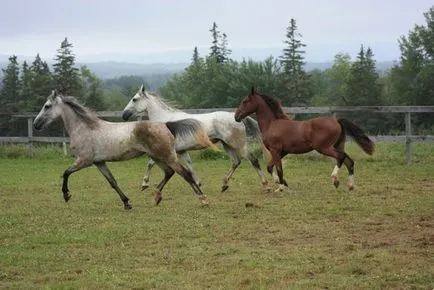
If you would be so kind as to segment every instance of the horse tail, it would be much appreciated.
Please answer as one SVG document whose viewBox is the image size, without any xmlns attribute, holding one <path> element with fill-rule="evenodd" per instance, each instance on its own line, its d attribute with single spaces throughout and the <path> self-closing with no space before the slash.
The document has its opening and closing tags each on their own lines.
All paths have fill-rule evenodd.
<svg viewBox="0 0 434 290">
<path fill-rule="evenodd" d="M 170 132 L 172 133 L 176 140 L 178 138 L 185 139 L 194 138 L 197 143 L 198 144 L 205 148 L 210 148 L 214 150 L 219 151 L 218 147 L 211 141 L 198 120 L 194 119 L 183 119 L 176 121 L 170 121 L 165 123 Z"/>
<path fill-rule="evenodd" d="M 271 155 L 270 153 L 265 146 L 262 140 L 262 137 L 260 129 L 258 124 L 256 120 L 249 116 L 245 118 L 242 121 L 246 128 L 246 132 L 247 136 L 253 136 L 260 144 L 262 149 L 263 159 L 267 162 L 271 159 Z"/>
<path fill-rule="evenodd" d="M 374 151 L 374 144 L 371 139 L 367 136 L 361 128 L 352 122 L 346 119 L 342 118 L 338 119 L 338 121 L 342 127 L 355 141 L 363 150 L 366 154 L 372 155 Z"/>
</svg>

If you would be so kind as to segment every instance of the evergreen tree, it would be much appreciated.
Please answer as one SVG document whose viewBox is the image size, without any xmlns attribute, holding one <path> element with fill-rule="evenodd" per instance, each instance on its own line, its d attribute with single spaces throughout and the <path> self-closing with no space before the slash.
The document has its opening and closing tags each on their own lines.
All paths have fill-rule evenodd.
<svg viewBox="0 0 434 290">
<path fill-rule="evenodd" d="M 199 62 L 200 58 L 197 46 L 195 46 L 193 52 L 192 61 L 192 65 L 197 65 Z"/>
<path fill-rule="evenodd" d="M 369 46 L 366 52 L 362 44 L 357 59 L 352 65 L 350 71 L 349 76 L 347 80 L 345 97 L 343 105 L 361 106 L 374 105 L 382 105 L 381 94 L 381 87 L 379 81 L 379 76 L 376 70 L 375 60 L 373 58 L 373 53 Z"/>
<path fill-rule="evenodd" d="M 22 87 L 21 94 L 21 99 L 25 102 L 26 106 L 26 108 L 33 95 L 31 86 L 32 74 L 32 73 L 26 61 L 24 61 L 22 66 L 21 79 L 21 89 Z"/>
<path fill-rule="evenodd" d="M 45 61 L 42 60 L 39 54 L 37 54 L 30 68 L 30 73 L 31 77 L 30 84 L 30 88 L 32 95 L 28 100 L 27 105 L 28 111 L 38 111 L 45 100 L 49 94 L 54 88 L 53 82 L 53 78 L 48 65 Z"/>
<path fill-rule="evenodd" d="M 78 68 L 74 67 L 75 63 L 75 57 L 72 51 L 72 44 L 68 42 L 66 37 L 62 42 L 60 47 L 57 51 L 54 67 L 54 78 L 58 91 L 64 94 L 68 95 L 72 95 L 78 98 L 80 98 L 79 94 L 81 90 L 79 72 Z"/>
<path fill-rule="evenodd" d="M 223 54 L 223 50 L 221 46 L 221 33 L 218 29 L 216 22 L 213 22 L 213 27 L 209 30 L 212 34 L 212 45 L 210 48 L 210 57 L 216 59 L 214 60 L 218 63 L 222 63 L 226 60 Z"/>
<path fill-rule="evenodd" d="M 2 110 L 9 112 L 16 112 L 20 109 L 21 103 L 20 92 L 21 88 L 20 83 L 20 70 L 16 55 L 12 55 L 14 56 L 9 57 L 9 62 L 6 68 L 2 69 L 3 75 L 2 84 L 2 88 L 0 94 L 0 102 Z"/>
<path fill-rule="evenodd" d="M 225 62 L 229 61 L 230 57 L 230 54 L 233 52 L 228 48 L 228 44 L 227 35 L 226 33 L 222 33 L 222 35 L 220 43 L 222 57 L 222 61 Z"/>
<path fill-rule="evenodd" d="M 282 72 L 285 80 L 285 87 L 287 94 L 283 99 L 284 103 L 288 104 L 292 104 L 296 103 L 301 104 L 305 104 L 309 103 L 313 92 L 312 91 L 309 82 L 310 82 L 309 77 L 304 70 L 304 64 L 305 66 L 304 57 L 305 52 L 303 49 L 306 45 L 299 39 L 303 36 L 296 30 L 298 30 L 295 19 L 291 19 L 290 24 L 287 28 L 285 44 L 286 46 L 283 50 L 283 55 L 279 57 L 282 68 Z"/>
<path fill-rule="evenodd" d="M 348 78 L 346 82 L 345 91 L 345 96 L 342 105 L 353 106 L 366 106 L 383 105 L 382 98 L 382 88 L 380 83 L 379 76 L 377 72 L 372 50 L 368 47 L 366 50 L 362 45 L 355 61 L 352 63 Z M 351 113 L 351 118 L 355 123 L 364 124 L 364 129 L 373 134 L 379 134 L 387 132 L 388 128 L 386 127 L 385 116 L 383 115 L 364 113 L 363 114 Z M 344 114 L 341 114 L 345 117 L 350 117 Z"/>
</svg>

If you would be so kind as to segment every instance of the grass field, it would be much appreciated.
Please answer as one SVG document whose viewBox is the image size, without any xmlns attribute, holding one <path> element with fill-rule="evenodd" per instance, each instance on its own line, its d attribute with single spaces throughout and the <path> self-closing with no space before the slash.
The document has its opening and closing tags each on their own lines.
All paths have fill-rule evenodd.
<svg viewBox="0 0 434 290">
<path fill-rule="evenodd" d="M 155 207 L 151 188 L 143 192 L 139 190 L 146 158 L 108 164 L 120 186 L 132 201 L 133 209 L 126 212 L 118 197 L 96 168 L 87 168 L 70 177 L 71 201 L 65 204 L 61 192 L 61 174 L 74 159 L 50 151 L 27 158 L 16 156 L 6 146 L 0 147 L 0 172 L 0 288 L 58 288 L 190 289 L 434 289 L 434 144 L 415 144 L 412 166 L 404 165 L 403 144 L 379 144 L 374 158 L 365 155 L 351 143 L 348 151 L 356 161 L 356 188 L 352 193 L 346 190 L 346 169 L 340 172 L 341 188 L 336 190 L 330 182 L 333 161 L 316 154 L 285 157 L 284 174 L 289 184 L 289 190 L 279 193 L 261 194 L 258 177 L 245 161 L 236 173 L 227 192 L 220 193 L 221 180 L 229 165 L 228 159 L 199 160 L 199 152 L 194 153 L 195 166 L 210 202 L 210 207 L 201 207 L 190 187 L 177 176 L 167 183 L 160 206 Z M 150 180 L 155 185 L 163 175 L 156 168 Z"/>
</svg>

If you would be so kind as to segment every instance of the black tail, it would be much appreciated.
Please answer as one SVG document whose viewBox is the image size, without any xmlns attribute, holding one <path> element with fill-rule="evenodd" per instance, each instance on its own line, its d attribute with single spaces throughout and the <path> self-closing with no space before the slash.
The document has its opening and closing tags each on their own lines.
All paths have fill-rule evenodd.
<svg viewBox="0 0 434 290">
<path fill-rule="evenodd" d="M 256 120 L 249 116 L 245 118 L 242 121 L 245 126 L 246 130 L 246 134 L 249 136 L 253 136 L 257 141 L 262 142 L 261 132 L 260 131 L 259 126 Z"/>
<path fill-rule="evenodd" d="M 338 120 L 338 121 L 347 134 L 351 136 L 355 141 L 363 150 L 366 154 L 372 155 L 374 151 L 374 144 L 370 138 L 364 133 L 362 129 L 355 124 L 348 120 L 343 118 L 339 119 Z"/>
<path fill-rule="evenodd" d="M 199 121 L 194 119 L 182 119 L 182 120 L 166 122 L 166 125 L 175 138 L 188 135 L 193 136 L 195 135 L 197 131 L 201 128 L 201 125 Z"/>
<path fill-rule="evenodd" d="M 201 149 L 202 148 L 210 147 L 211 148 L 218 151 L 218 149 L 215 144 L 213 144 L 204 130 L 201 123 L 195 119 L 182 119 L 182 120 L 166 122 L 166 126 L 176 139 L 190 140 L 192 137 L 196 142 L 196 144 L 202 145 Z"/>
</svg>

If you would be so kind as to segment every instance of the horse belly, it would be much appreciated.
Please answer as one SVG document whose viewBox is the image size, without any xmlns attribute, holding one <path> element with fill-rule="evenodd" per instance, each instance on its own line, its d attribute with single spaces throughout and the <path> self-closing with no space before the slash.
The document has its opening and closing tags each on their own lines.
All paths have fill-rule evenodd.
<svg viewBox="0 0 434 290">
<path fill-rule="evenodd" d="M 313 149 L 312 145 L 307 142 L 303 139 L 293 139 L 291 140 L 285 140 L 282 152 L 283 151 L 285 155 L 290 153 L 293 154 L 303 154 L 312 151 Z"/>
</svg>

